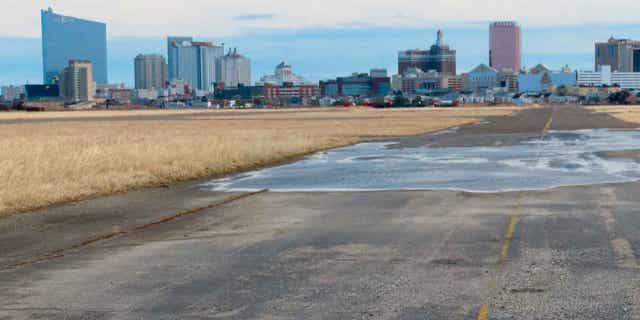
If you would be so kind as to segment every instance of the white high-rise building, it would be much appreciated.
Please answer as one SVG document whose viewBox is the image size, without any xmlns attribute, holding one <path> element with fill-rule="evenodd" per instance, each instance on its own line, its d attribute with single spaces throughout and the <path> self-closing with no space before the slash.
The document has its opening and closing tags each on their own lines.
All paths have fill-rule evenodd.
<svg viewBox="0 0 640 320">
<path fill-rule="evenodd" d="M 177 78 L 184 80 L 192 87 L 198 90 L 209 91 L 218 80 L 216 64 L 219 58 L 224 57 L 224 46 L 213 42 L 185 42 L 177 46 Z"/>
<path fill-rule="evenodd" d="M 228 54 L 227 54 L 219 60 L 219 79 L 218 83 L 224 83 L 225 87 L 237 87 L 240 85 L 249 86 L 251 83 L 251 60 L 239 54 L 235 48 L 233 51 L 229 50 Z"/>
<path fill-rule="evenodd" d="M 24 86 L 15 86 L 12 85 L 8 86 L 3 86 L 1 89 L 1 94 L 4 99 L 8 101 L 17 100 L 15 99 L 20 99 L 23 94 L 25 93 L 24 88 Z"/>
<path fill-rule="evenodd" d="M 263 76 L 260 81 L 261 84 L 269 84 L 273 85 L 280 86 L 284 83 L 291 83 L 294 85 L 303 85 L 310 84 L 306 79 L 293 73 L 292 66 L 282 61 L 275 69 L 274 74 Z"/>
<path fill-rule="evenodd" d="M 160 89 L 165 88 L 168 77 L 168 67 L 163 55 L 151 54 L 144 55 L 142 54 L 137 56 L 134 61 L 135 69 L 135 89 Z"/>
</svg>

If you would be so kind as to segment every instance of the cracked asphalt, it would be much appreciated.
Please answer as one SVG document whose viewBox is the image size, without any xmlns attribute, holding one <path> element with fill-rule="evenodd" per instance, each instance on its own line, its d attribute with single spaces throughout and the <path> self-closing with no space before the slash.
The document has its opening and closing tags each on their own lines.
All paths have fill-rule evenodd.
<svg viewBox="0 0 640 320">
<path fill-rule="evenodd" d="M 398 191 L 355 193 L 260 193 L 229 202 L 223 200 L 238 194 L 210 193 L 196 183 L 168 188 L 154 189 L 90 200 L 0 219 L 0 319 L 546 319 L 640 319 L 640 204 L 638 183 L 584 186 L 537 191 L 487 194 L 447 191 Z M 636 126 L 575 107 L 529 109 L 512 116 L 488 118 L 482 126 L 471 125 L 444 135 L 400 138 L 399 146 L 505 145 L 541 134 L 546 124 L 551 129 L 628 128 Z M 196 207 L 196 212 L 144 228 L 136 228 Z"/>
</svg>

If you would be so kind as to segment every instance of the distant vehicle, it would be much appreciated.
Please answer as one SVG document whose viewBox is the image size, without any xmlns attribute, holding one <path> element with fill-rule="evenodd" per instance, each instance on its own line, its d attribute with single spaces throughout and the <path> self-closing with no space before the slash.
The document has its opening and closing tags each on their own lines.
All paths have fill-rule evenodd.
<svg viewBox="0 0 640 320">
<path fill-rule="evenodd" d="M 344 102 L 340 105 L 343 107 L 353 107 L 354 105 L 353 103 L 349 102 Z"/>
<path fill-rule="evenodd" d="M 457 100 L 444 99 L 436 102 L 435 105 L 437 107 L 455 107 L 459 106 L 459 101 Z"/>
</svg>

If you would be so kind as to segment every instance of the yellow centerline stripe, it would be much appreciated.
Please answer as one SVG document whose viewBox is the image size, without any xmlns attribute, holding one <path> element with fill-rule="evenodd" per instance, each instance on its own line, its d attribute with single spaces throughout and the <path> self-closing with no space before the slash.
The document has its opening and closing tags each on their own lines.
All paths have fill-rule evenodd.
<svg viewBox="0 0 640 320">
<path fill-rule="evenodd" d="M 509 251 L 519 220 L 521 213 L 522 200 L 523 192 L 518 193 L 515 213 L 510 217 L 509 224 L 506 230 L 503 242 L 501 247 L 498 268 L 498 272 L 502 270 L 508 258 Z M 556 110 L 555 106 L 548 121 L 546 122 L 541 134 L 540 138 L 541 142 L 551 128 Z M 489 303 L 485 303 L 480 309 L 478 313 L 477 320 L 488 320 L 490 308 Z M 494 276 L 494 278 L 490 280 L 489 286 L 491 290 L 497 289 L 497 282 Z"/>
<path fill-rule="evenodd" d="M 519 218 L 519 213 L 515 214 L 517 215 L 511 216 L 509 225 L 505 233 L 504 241 L 500 253 L 500 266 L 504 265 L 508 257 L 509 250 L 510 246 Z"/>
<path fill-rule="evenodd" d="M 488 319 L 489 311 L 489 304 L 484 304 L 481 308 L 477 317 L 477 320 L 486 320 Z"/>
</svg>

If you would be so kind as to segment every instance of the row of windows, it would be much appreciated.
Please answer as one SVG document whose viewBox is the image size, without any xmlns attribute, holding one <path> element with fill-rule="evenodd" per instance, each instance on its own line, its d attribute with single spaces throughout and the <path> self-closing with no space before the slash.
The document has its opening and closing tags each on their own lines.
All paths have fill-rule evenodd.
<svg viewBox="0 0 640 320">
<path fill-rule="evenodd" d="M 615 45 L 608 45 L 606 48 L 606 53 L 608 57 L 618 56 L 618 47 Z M 596 47 L 596 56 L 599 57 L 599 58 L 603 56 L 602 48 L 603 47 L 600 46 Z"/>
</svg>

